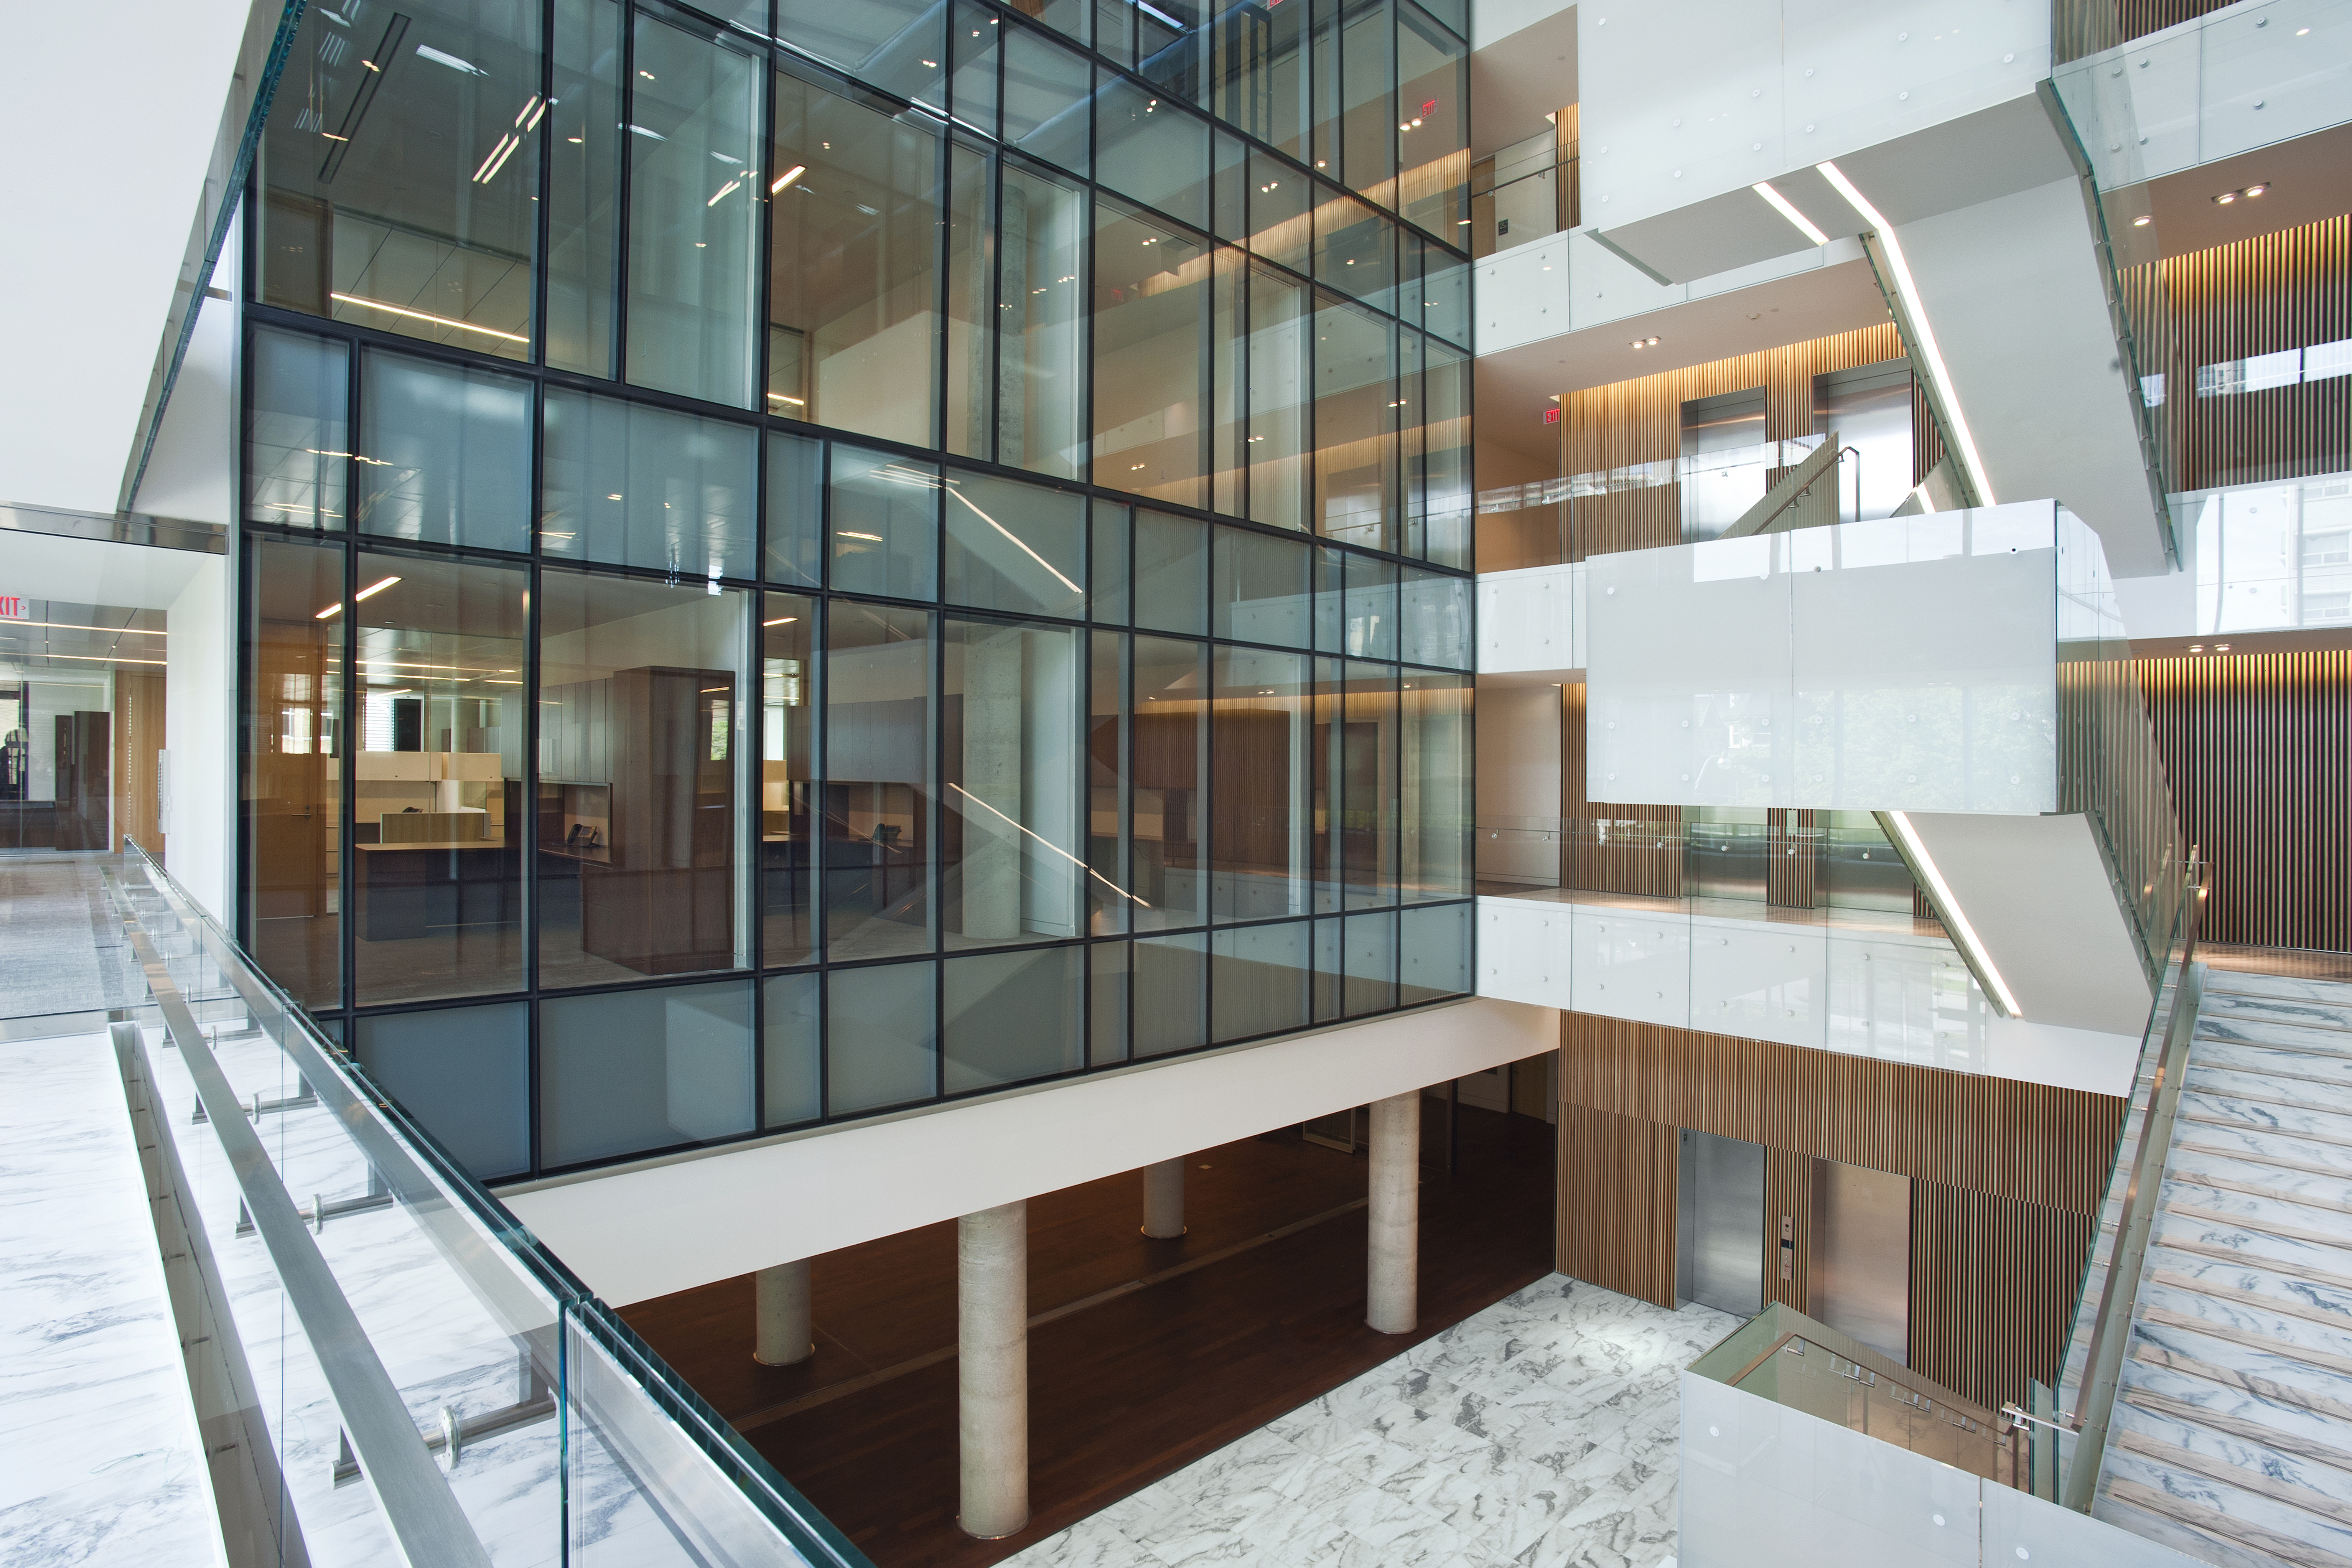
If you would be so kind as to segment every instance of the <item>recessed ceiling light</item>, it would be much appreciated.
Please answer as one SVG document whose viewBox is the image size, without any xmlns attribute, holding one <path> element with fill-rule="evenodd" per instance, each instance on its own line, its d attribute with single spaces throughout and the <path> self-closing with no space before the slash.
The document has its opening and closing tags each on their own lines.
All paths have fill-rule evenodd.
<svg viewBox="0 0 2352 1568">
<path fill-rule="evenodd" d="M 2137 227 L 2146 226 L 2152 221 L 2151 215 L 2141 215 L 2134 220 L 2134 226 Z"/>
</svg>

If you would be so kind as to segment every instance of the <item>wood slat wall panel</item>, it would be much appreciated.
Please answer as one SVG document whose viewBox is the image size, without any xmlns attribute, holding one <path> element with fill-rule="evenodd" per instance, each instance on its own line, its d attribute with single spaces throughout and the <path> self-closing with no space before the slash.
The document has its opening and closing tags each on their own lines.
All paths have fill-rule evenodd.
<svg viewBox="0 0 2352 1568">
<path fill-rule="evenodd" d="M 1766 1300 L 1779 1300 L 1800 1311 L 1806 1310 L 1809 1276 L 1813 1158 L 1787 1150 L 1766 1148 Z M 1779 1237 L 1783 1215 L 1791 1220 L 1795 1247 L 1790 1279 L 1780 1279 Z"/>
<path fill-rule="evenodd" d="M 1559 1130 L 1559 1214 L 1556 1254 L 1561 1272 L 1669 1309 L 1675 1307 L 1675 1223 L 1679 1141 L 1676 1128 L 1577 1105 L 1562 1104 Z"/>
<path fill-rule="evenodd" d="M 2031 1381 L 2054 1384 L 2084 1259 L 2096 1234 L 2096 1217 L 2005 1200 L 1930 1181 L 1913 1181 L 1908 1365 L 1955 1392 L 1996 1408 L 2006 1400 L 2022 1400 Z"/>
<path fill-rule="evenodd" d="M 1808 810 L 1769 808 L 1767 814 L 1766 902 L 1774 907 L 1812 909 L 1820 902 L 1819 841 L 1816 836 L 1816 814 Z"/>
<path fill-rule="evenodd" d="M 2072 61 L 2221 8 L 2231 0 L 2059 0 L 2053 13 L 2054 56 L 2059 62 Z"/>
<path fill-rule="evenodd" d="M 2352 952 L 2352 650 L 2140 658 L 2137 675 L 2187 841 L 2199 846 L 2211 869 L 2210 891 L 2200 915 L 2200 939 L 2223 943 Z"/>
</svg>

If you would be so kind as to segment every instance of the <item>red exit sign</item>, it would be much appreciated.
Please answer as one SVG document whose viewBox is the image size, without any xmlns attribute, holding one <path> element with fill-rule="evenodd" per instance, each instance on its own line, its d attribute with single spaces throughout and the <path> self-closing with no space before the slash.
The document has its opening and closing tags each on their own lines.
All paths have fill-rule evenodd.
<svg viewBox="0 0 2352 1568">
<path fill-rule="evenodd" d="M 0 618 L 19 619 L 26 618 L 25 599 L 21 596 L 0 596 Z"/>
<path fill-rule="evenodd" d="M 1542 423 L 1547 426 L 1555 426 L 1560 423 L 1561 411 L 1557 407 L 1543 410 Z"/>
</svg>

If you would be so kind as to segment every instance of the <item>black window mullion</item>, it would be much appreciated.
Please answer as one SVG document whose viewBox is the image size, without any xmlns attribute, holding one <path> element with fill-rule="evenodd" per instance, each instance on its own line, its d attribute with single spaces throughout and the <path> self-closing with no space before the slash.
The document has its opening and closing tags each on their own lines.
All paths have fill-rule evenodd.
<svg viewBox="0 0 2352 1568">
<path fill-rule="evenodd" d="M 633 183 L 635 79 L 635 54 L 638 16 L 635 4 L 624 4 L 622 18 L 621 121 L 618 136 L 618 184 L 616 222 L 614 226 L 614 262 L 613 340 L 607 363 L 612 381 L 626 383 L 630 276 L 630 241 L 633 229 Z"/>
<path fill-rule="evenodd" d="M 550 209 L 551 203 L 551 148 L 555 120 L 551 112 L 556 0 L 542 0 L 541 11 L 540 130 L 536 132 L 536 185 L 539 196 L 535 203 L 531 343 L 529 363 L 537 365 L 547 363 L 548 316 Z"/>
</svg>

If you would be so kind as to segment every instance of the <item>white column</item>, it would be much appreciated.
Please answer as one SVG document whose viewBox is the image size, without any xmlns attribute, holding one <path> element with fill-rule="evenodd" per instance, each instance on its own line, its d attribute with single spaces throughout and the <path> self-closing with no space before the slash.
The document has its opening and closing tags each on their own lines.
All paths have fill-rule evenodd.
<svg viewBox="0 0 2352 1568">
<path fill-rule="evenodd" d="M 1373 1101 L 1370 1111 L 1367 1324 L 1381 1332 L 1397 1334 L 1412 1332 L 1417 1325 L 1417 1281 L 1420 1090 Z"/>
<path fill-rule="evenodd" d="M 959 1407 L 961 1479 L 960 1526 L 969 1534 L 982 1540 L 1001 1539 L 1019 1531 L 1028 1522 L 1026 1202 L 1015 1202 L 959 1218 Z"/>
<path fill-rule="evenodd" d="M 1022 822 L 1024 635 L 1018 627 L 971 627 L 962 648 L 963 702 L 962 714 L 963 786 L 971 802 L 957 801 L 965 820 L 961 884 L 962 935 L 978 939 L 1019 939 L 1022 930 Z"/>
<path fill-rule="evenodd" d="M 1144 1215 L 1141 1233 L 1149 1238 L 1171 1238 L 1182 1236 L 1187 1228 L 1184 1217 L 1185 1163 L 1182 1157 L 1154 1163 L 1144 1168 Z"/>
<path fill-rule="evenodd" d="M 767 1365 L 792 1365 L 806 1360 L 814 1352 L 810 1261 L 803 1259 L 758 1271 L 755 1275 L 755 1361 Z"/>
</svg>

